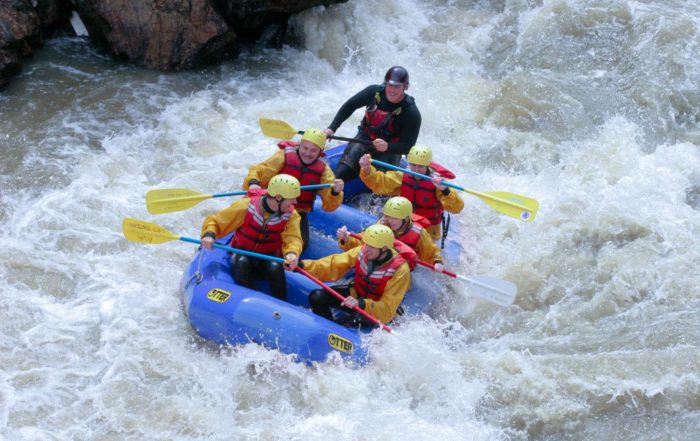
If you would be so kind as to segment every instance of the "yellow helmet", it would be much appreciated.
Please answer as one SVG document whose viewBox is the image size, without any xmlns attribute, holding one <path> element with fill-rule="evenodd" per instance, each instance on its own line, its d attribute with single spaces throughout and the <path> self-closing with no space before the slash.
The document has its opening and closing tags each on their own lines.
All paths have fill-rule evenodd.
<svg viewBox="0 0 700 441">
<path fill-rule="evenodd" d="M 414 164 L 425 166 L 429 166 L 432 161 L 432 150 L 430 147 L 418 145 L 414 145 L 410 150 L 407 157 L 409 163 Z"/>
<path fill-rule="evenodd" d="M 364 231 L 362 235 L 363 242 L 368 245 L 377 248 L 392 247 L 394 242 L 394 232 L 387 226 L 379 224 L 373 224 Z"/>
<path fill-rule="evenodd" d="M 405 219 L 410 217 L 413 211 L 412 203 L 406 198 L 401 196 L 397 196 L 389 199 L 384 205 L 383 210 L 384 215 L 399 219 Z"/>
<path fill-rule="evenodd" d="M 305 131 L 301 139 L 302 141 L 307 140 L 311 142 L 317 146 L 322 150 L 324 150 L 326 142 L 326 134 L 321 130 L 310 128 Z"/>
<path fill-rule="evenodd" d="M 268 195 L 273 196 L 281 196 L 285 199 L 290 199 L 299 197 L 301 192 L 299 180 L 293 176 L 286 174 L 280 174 L 273 177 L 269 182 L 267 190 L 268 190 Z"/>
</svg>

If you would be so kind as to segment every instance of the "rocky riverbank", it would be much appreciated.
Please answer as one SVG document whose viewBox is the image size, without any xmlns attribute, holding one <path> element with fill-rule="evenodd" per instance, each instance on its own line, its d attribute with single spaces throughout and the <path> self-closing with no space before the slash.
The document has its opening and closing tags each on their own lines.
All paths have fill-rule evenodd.
<svg viewBox="0 0 700 441">
<path fill-rule="evenodd" d="M 342 3 L 348 0 L 86 0 L 0 0 L 0 88 L 6 85 L 21 69 L 22 60 L 41 47 L 57 28 L 74 29 L 81 33 L 81 23 L 91 39 L 118 59 L 151 69 L 168 71 L 190 69 L 233 56 L 241 43 L 255 39 L 268 29 L 278 36 L 271 41 L 282 41 L 289 16 L 315 6 Z"/>
</svg>

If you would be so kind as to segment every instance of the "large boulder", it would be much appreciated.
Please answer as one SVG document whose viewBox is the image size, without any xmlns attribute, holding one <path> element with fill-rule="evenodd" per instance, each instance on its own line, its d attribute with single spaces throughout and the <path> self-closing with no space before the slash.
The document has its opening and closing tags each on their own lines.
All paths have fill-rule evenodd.
<svg viewBox="0 0 700 441">
<path fill-rule="evenodd" d="M 205 64 L 223 56 L 237 38 L 233 30 L 212 6 L 209 0 L 74 0 L 76 7 L 91 37 L 119 59 L 124 60 L 149 68 L 163 70 L 177 70 L 186 69 Z"/>
<path fill-rule="evenodd" d="M 32 3 L 35 4 L 35 9 L 40 21 L 43 35 L 46 37 L 50 36 L 56 29 L 65 25 L 68 21 L 70 17 L 72 9 L 71 0 L 32 0 Z"/>
<path fill-rule="evenodd" d="M 217 7 L 239 35 L 254 35 L 258 33 L 266 26 L 287 21 L 290 16 L 309 8 L 322 5 L 326 6 L 337 3 L 343 3 L 348 0 L 213 0 Z"/>
<path fill-rule="evenodd" d="M 92 38 L 103 46 L 117 58 L 150 68 L 161 70 L 179 70 L 197 67 L 223 57 L 235 51 L 236 43 L 239 37 L 247 38 L 259 36 L 266 26 L 276 26 L 282 29 L 291 15 L 311 7 L 344 2 L 348 0 L 124 0 L 72 0 Z"/>
<path fill-rule="evenodd" d="M 20 71 L 21 59 L 31 55 L 34 50 L 42 46 L 45 38 L 51 34 L 53 30 L 65 23 L 70 15 L 70 0 L 0 0 L 0 88 L 7 84 L 10 77 Z"/>
<path fill-rule="evenodd" d="M 21 66 L 20 62 L 21 58 L 31 55 L 34 48 L 42 46 L 43 40 L 39 18 L 29 0 L 0 0 L 0 88 L 6 84 L 11 76 L 19 72 Z"/>
<path fill-rule="evenodd" d="M 73 9 L 77 10 L 92 39 L 100 44 L 116 58 L 149 68 L 160 70 L 183 70 L 205 65 L 235 52 L 239 39 L 254 39 L 273 28 L 277 35 L 283 35 L 290 16 L 310 7 L 342 3 L 348 0 L 0 0 L 0 87 L 7 83 L 8 78 L 19 71 L 21 58 L 30 55 L 57 26 L 69 27 L 69 18 Z"/>
</svg>

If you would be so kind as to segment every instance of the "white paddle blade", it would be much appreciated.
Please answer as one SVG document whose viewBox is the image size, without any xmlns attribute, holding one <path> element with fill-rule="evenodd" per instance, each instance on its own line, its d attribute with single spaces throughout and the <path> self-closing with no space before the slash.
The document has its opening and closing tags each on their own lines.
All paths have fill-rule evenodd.
<svg viewBox="0 0 700 441">
<path fill-rule="evenodd" d="M 511 282 L 498 279 L 492 277 L 479 275 L 466 277 L 467 276 L 457 275 L 459 279 L 465 282 L 469 285 L 470 291 L 473 295 L 482 299 L 504 307 L 509 306 L 514 302 L 517 292 L 517 287 Z"/>
</svg>

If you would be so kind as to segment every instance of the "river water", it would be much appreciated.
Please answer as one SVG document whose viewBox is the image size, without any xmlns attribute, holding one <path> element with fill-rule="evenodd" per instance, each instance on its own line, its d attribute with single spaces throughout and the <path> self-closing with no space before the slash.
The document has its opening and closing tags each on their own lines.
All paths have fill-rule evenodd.
<svg viewBox="0 0 700 441">
<path fill-rule="evenodd" d="M 700 8 L 696 1 L 529 0 L 459 1 L 357 0 L 305 12 L 293 20 L 302 46 L 246 53 L 223 65 L 186 73 L 163 74 L 116 63 L 82 39 L 65 37 L 47 41 L 0 96 L 0 239 L 2 244 L 0 318 L 0 439 L 18 440 L 700 440 L 700 112 Z M 177 284 L 194 247 L 178 241 L 154 246 L 126 242 L 120 230 L 124 217 L 148 218 L 181 235 L 197 236 L 204 215 L 227 205 L 224 199 L 208 200 L 187 211 L 152 217 L 146 212 L 144 196 L 152 188 L 182 187 L 209 193 L 237 190 L 248 167 L 275 152 L 272 140 L 263 137 L 256 121 L 261 116 L 285 120 L 296 128 L 325 127 L 346 97 L 377 81 L 393 63 L 407 66 L 411 75 L 411 91 L 424 117 L 419 143 L 432 146 L 437 160 L 458 172 L 457 184 L 481 191 L 511 191 L 538 199 L 541 208 L 534 222 L 525 223 L 500 215 L 468 193 L 458 230 L 467 252 L 446 266 L 462 274 L 484 274 L 516 282 L 519 292 L 514 306 L 502 308 L 471 298 L 464 286 L 446 279 L 439 306 L 429 314 L 400 321 L 398 337 L 377 331 L 370 336 L 373 362 L 360 370 L 334 359 L 314 367 L 294 362 L 288 356 L 253 345 L 219 349 L 199 340 L 184 317 Z M 359 112 L 337 134 L 352 136 Z"/>
</svg>

